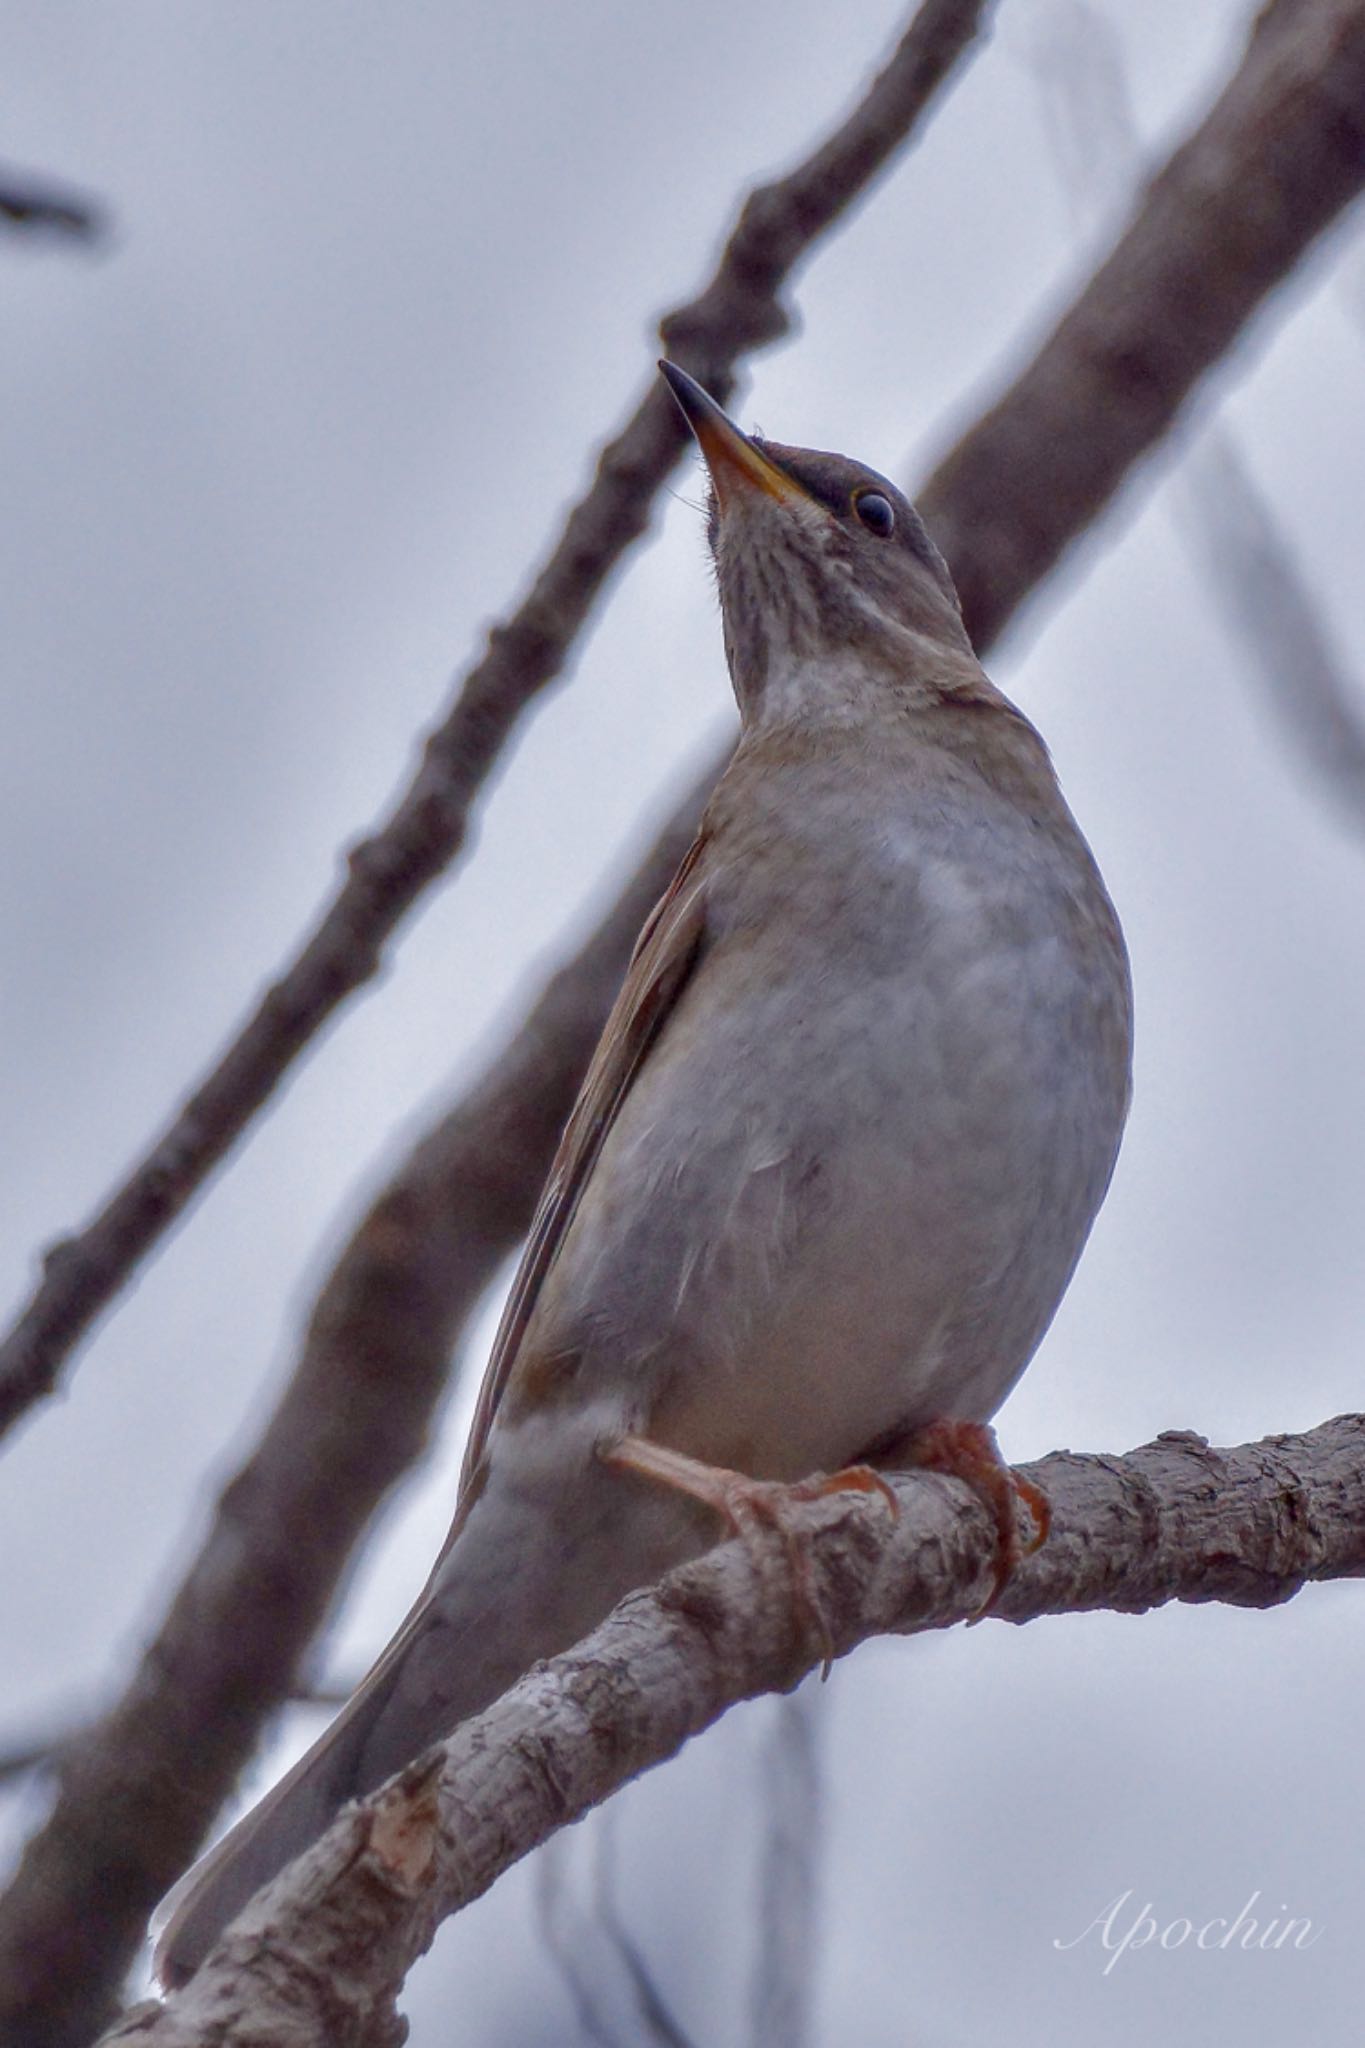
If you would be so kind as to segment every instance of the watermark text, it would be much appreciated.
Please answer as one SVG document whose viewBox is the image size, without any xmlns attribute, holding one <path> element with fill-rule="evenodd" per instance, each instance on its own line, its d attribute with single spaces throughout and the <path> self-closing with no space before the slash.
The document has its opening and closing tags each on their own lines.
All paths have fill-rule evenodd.
<svg viewBox="0 0 1365 2048">
<path fill-rule="evenodd" d="M 1306 1917 L 1289 1915 L 1288 1907 L 1281 1902 L 1277 1912 L 1268 1912 L 1261 1904 L 1262 1892 L 1255 1890 L 1235 1917 L 1214 1916 L 1201 1922 L 1180 1914 L 1162 1922 L 1152 1900 L 1134 1907 L 1135 1892 L 1129 1888 L 1077 1933 L 1067 1937 L 1054 1937 L 1053 1948 L 1064 1952 L 1092 1942 L 1106 1955 L 1102 1973 L 1108 1977 L 1122 1957 L 1149 1947 L 1169 1952 L 1190 1946 L 1205 1951 L 1307 1949 L 1317 1942 L 1323 1930 Z"/>
</svg>

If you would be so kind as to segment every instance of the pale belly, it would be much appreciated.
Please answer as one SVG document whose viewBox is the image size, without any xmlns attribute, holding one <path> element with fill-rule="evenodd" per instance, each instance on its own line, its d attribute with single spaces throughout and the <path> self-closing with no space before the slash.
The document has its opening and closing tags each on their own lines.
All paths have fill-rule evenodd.
<svg viewBox="0 0 1365 2048">
<path fill-rule="evenodd" d="M 844 971 L 805 1001 L 756 980 L 675 1027 L 609 1137 L 536 1318 L 542 1343 L 573 1364 L 577 1393 L 660 1441 L 758 1476 L 793 1477 L 843 1464 L 891 1434 L 941 1414 L 985 1420 L 1021 1373 L 1059 1303 L 1111 1174 L 1124 1109 L 1094 989 L 1046 934 L 962 968 L 932 959 L 864 984 Z"/>
</svg>

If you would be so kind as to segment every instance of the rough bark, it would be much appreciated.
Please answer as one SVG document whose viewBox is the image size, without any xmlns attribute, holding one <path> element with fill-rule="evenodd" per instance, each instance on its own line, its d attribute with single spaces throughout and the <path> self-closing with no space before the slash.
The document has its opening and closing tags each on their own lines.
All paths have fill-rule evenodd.
<svg viewBox="0 0 1365 2048">
<path fill-rule="evenodd" d="M 578 1648 L 534 1670 L 497 1704 L 369 1800 L 347 1809 L 325 1837 L 248 1906 L 183 1992 L 130 2013 L 105 2041 L 151 2048 L 392 2048 L 405 2037 L 395 2004 L 403 1979 L 444 1918 L 484 1892 L 512 1863 L 637 1774 L 666 1759 L 739 1700 L 796 1686 L 823 1654 L 798 1623 L 786 1548 L 779 1538 L 761 1546 L 732 1541 L 625 1602 Z M 1172 1432 L 1123 1458 L 1057 1453 L 1023 1470 L 1050 1495 L 1054 1522 L 1046 1545 L 1018 1569 L 996 1611 L 1007 1622 L 1104 1609 L 1138 1613 L 1173 1600 L 1265 1607 L 1287 1600 L 1307 1582 L 1365 1574 L 1365 1416 L 1351 1414 L 1306 1433 L 1218 1451 L 1190 1432 Z M 985 1511 L 960 1482 L 915 1474 L 898 1481 L 896 1518 L 876 1496 L 841 1494 L 792 1511 L 807 1549 L 815 1597 L 840 1656 L 874 1635 L 947 1627 L 974 1615 L 990 1587 L 995 1535 Z"/>
</svg>

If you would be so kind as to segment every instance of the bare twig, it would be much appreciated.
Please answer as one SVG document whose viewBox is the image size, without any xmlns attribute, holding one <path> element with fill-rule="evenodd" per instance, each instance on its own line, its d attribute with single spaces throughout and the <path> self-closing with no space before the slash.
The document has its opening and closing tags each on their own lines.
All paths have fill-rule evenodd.
<svg viewBox="0 0 1365 2048">
<path fill-rule="evenodd" d="M 12 1742 L 10 1747 L 0 1752 L 0 1784 L 23 1776 L 32 1771 L 55 1763 L 58 1752 L 58 1743 L 51 1739 L 32 1738 L 26 1741 Z"/>
<path fill-rule="evenodd" d="M 1182 466 L 1177 481 L 1181 509 L 1206 566 L 1208 590 L 1252 675 L 1260 678 L 1287 740 L 1358 830 L 1365 825 L 1365 697 L 1339 649 L 1286 534 L 1255 483 L 1234 435 L 1216 421 L 1205 428 Z M 1072 1 L 1039 21 L 1036 63 L 1064 187 L 1081 219 L 1092 217 L 1098 202 L 1136 174 L 1142 152 L 1120 45 L 1112 23 L 1083 0 Z"/>
<path fill-rule="evenodd" d="M 537 1861 L 538 1927 L 565 1983 L 582 2033 L 601 2048 L 693 2048 L 688 2036 L 666 2002 L 655 1975 L 620 1912 L 616 1894 L 614 1856 L 614 1809 L 597 1816 L 594 1834 L 595 1866 L 585 1900 L 573 1877 L 573 1851 L 582 1835 L 559 1834 L 542 1844 Z"/>
<path fill-rule="evenodd" d="M 56 1767 L 69 1748 L 86 1735 L 89 1721 L 69 1711 L 52 1718 L 55 1732 L 23 1739 L 11 1737 L 7 1746 L 0 1745 L 0 1784 L 36 1769 Z M 294 1688 L 288 1696 L 289 1703 L 318 1708 L 332 1714 L 346 1704 L 363 1674 L 358 1672 L 351 1683 L 342 1682 Z"/>
<path fill-rule="evenodd" d="M 757 1950 L 751 1997 L 751 2048 L 802 2048 L 814 2038 L 814 1990 L 819 1952 L 819 1883 L 824 1843 L 824 1780 L 820 1738 L 824 1726 L 817 1694 L 809 1684 L 775 1702 L 776 1722 L 766 1733 L 762 1763 L 763 1788 L 760 1800 L 764 1829 L 756 1910 Z"/>
<path fill-rule="evenodd" d="M 1062 194 L 1078 224 L 1087 230 L 1120 199 L 1130 195 L 1141 170 L 1142 150 L 1116 22 L 1085 0 L 1055 0 L 1051 6 L 1029 19 L 1027 49 Z"/>
<path fill-rule="evenodd" d="M 605 1813 L 597 1830 L 597 1856 L 592 1891 L 592 1905 L 596 1922 L 605 1937 L 617 1968 L 631 1987 L 637 2020 L 627 2048 L 693 2048 L 689 2037 L 670 2010 L 655 1975 L 621 1911 L 615 1877 L 613 1813 Z"/>
<path fill-rule="evenodd" d="M 445 1350 L 528 1218 L 557 1132 L 610 1002 L 632 934 L 689 837 L 698 799 L 691 796 L 604 930 L 557 980 L 503 1060 L 414 1155 L 370 1214 L 323 1291 L 299 1368 L 259 1447 L 224 1498 L 217 1523 L 126 1697 L 87 1739 L 0 1912 L 0 2020 L 41 2013 L 50 2043 L 84 2042 L 92 2030 L 61 2032 L 72 1982 L 82 1985 L 81 2017 L 97 2013 L 135 1951 L 146 1912 L 182 1869 L 267 1717 L 281 1702 L 376 1498 L 419 1448 L 439 1392 Z M 1121 392 L 1131 362 L 1169 380 L 1146 417 L 1169 420 L 1206 364 L 1197 353 L 1148 349 L 1150 320 L 1170 310 L 1167 292 L 1152 316 L 1144 292 L 1181 266 L 1159 263 L 1141 216 L 1055 333 L 1056 369 L 1037 359 L 968 439 L 971 461 L 943 463 L 926 496 L 962 587 L 980 610 L 969 617 L 979 645 L 986 646 L 1058 551 L 1052 506 L 1038 508 L 1048 540 L 1004 544 L 999 580 L 988 551 L 1000 544 L 992 510 L 998 498 L 1026 528 L 1034 511 L 1026 479 L 1043 478 L 1079 526 L 1111 495 L 1134 446 Z M 1329 78 L 1301 91 L 1302 133 L 1274 112 L 1296 96 L 1256 35 L 1241 73 L 1179 156 L 1193 209 L 1225 207 L 1216 186 L 1254 194 L 1288 263 L 1287 217 L 1299 188 L 1296 157 L 1320 152 L 1312 127 L 1325 104 L 1365 105 L 1362 6 L 1305 0 L 1296 10 Z M 1222 264 L 1207 279 L 1247 317 L 1256 304 Z M 1152 201 L 1176 241 L 1204 230 L 1172 216 L 1164 173 Z M 1299 220 L 1300 254 L 1323 225 L 1316 196 Z M 1087 366 L 1068 393 L 1080 336 Z M 1357 31 L 1325 38 L 1324 16 Z"/>
<path fill-rule="evenodd" d="M 94 243 L 104 238 L 109 222 L 104 207 L 92 198 L 54 185 L 51 181 L 0 165 L 0 219 L 14 229 L 30 235 L 45 234 Z"/>
<path fill-rule="evenodd" d="M 682 453 L 688 432 L 669 396 L 654 378 L 623 429 L 601 452 L 594 478 L 514 615 L 491 630 L 486 651 L 465 677 L 451 710 L 425 743 L 419 770 L 382 826 L 351 850 L 343 883 L 296 954 L 223 1054 L 119 1188 L 83 1230 L 48 1249 L 39 1286 L 0 1346 L 0 1436 L 34 1402 L 53 1391 L 64 1359 L 198 1190 L 338 1005 L 377 972 L 385 943 L 422 894 L 462 851 L 475 799 L 526 707 L 559 673 L 613 570 L 646 529 L 655 495 Z M 702 293 L 664 319 L 659 331 L 673 356 L 724 399 L 740 356 L 783 335 L 790 323 L 782 292 L 795 267 L 906 144 L 930 102 L 973 39 L 992 0 L 924 0 L 891 59 L 838 130 L 788 175 L 751 193 Z"/>
<path fill-rule="evenodd" d="M 920 508 L 953 568 L 977 644 L 993 641 L 1002 624 L 1111 499 L 1129 469 L 1162 438 L 1197 381 L 1230 347 L 1259 305 L 1365 185 L 1365 0 L 1272 0 L 1256 24 L 1245 60 L 1200 128 L 1151 180 L 1112 252 L 1012 386 L 942 461 L 920 496 Z M 1104 427 L 1094 446 L 1081 446 L 1101 418 Z"/>
<path fill-rule="evenodd" d="M 1205 431 L 1180 475 L 1190 531 L 1205 559 L 1208 588 L 1250 674 L 1259 679 L 1288 740 L 1358 831 L 1365 826 L 1365 692 L 1333 641 L 1322 604 L 1314 597 L 1286 536 L 1254 482 L 1232 434 L 1214 427 Z"/>
<path fill-rule="evenodd" d="M 0 2038 L 84 2047 L 112 2010 L 153 1906 L 192 1857 L 271 1715 L 290 1694 L 306 1647 L 323 1618 L 354 1540 L 386 1490 L 421 1450 L 461 1328 L 523 1231 L 639 925 L 683 856 L 702 797 L 699 790 L 663 834 L 585 949 L 549 984 L 500 1059 L 414 1151 L 350 1240 L 317 1304 L 295 1372 L 259 1444 L 221 1499 L 209 1534 L 123 1697 L 100 1723 L 67 1744 L 54 1810 L 30 1843 L 0 1910 Z"/>
<path fill-rule="evenodd" d="M 394 2044 L 402 2038 L 393 2000 L 441 1919 L 483 1893 L 510 1864 L 642 1771 L 666 1759 L 738 1700 L 793 1687 L 822 1653 L 771 1592 L 761 1561 L 741 1542 L 727 1544 L 626 1601 L 578 1648 L 534 1670 L 504 1698 L 370 1800 L 348 1809 L 322 1840 L 250 1904 L 186 1988 L 159 2008 L 142 2006 L 105 2038 L 146 2048 L 307 2048 L 307 2044 Z M 1170 1433 L 1122 1459 L 1057 1453 L 1028 1470 L 1052 1500 L 1051 1536 L 1008 1585 L 998 1614 L 1016 1624 L 1043 1614 L 1144 1610 L 1174 1600 L 1266 1607 L 1287 1600 L 1307 1582 L 1365 1574 L 1365 1416 L 1350 1415 L 1308 1433 L 1217 1451 L 1189 1432 Z M 973 1614 L 989 1590 L 996 1537 L 985 1511 L 961 1482 L 915 1475 L 897 1483 L 898 1518 L 868 1496 L 828 1497 L 800 1514 L 816 1599 L 840 1655 L 878 1633 L 909 1633 L 951 1625 Z"/>
</svg>

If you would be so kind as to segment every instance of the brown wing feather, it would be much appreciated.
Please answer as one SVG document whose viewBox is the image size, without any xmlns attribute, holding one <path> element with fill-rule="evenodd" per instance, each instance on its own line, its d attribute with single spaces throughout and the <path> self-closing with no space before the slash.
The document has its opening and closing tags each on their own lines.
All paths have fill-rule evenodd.
<svg viewBox="0 0 1365 2048">
<path fill-rule="evenodd" d="M 212 1912 L 218 1886 L 239 1856 L 250 1856 L 252 1844 L 327 1765 L 344 1730 L 381 1710 L 386 1679 L 400 1665 L 426 1616 L 432 1587 L 469 1510 L 497 1408 L 545 1276 L 550 1269 L 617 1111 L 696 963 L 704 930 L 704 828 L 645 926 L 555 1158 L 502 1319 L 479 1396 L 453 1526 L 426 1586 L 399 1631 L 326 1735 L 266 1799 L 184 1879 L 157 1916 L 168 1916 L 158 1947 L 158 1971 L 167 1982 L 180 1979 L 179 1954 L 187 1932 L 193 1952 L 195 1915 Z M 324 1776 L 318 1796 L 329 1813 L 337 1802 Z"/>
<path fill-rule="evenodd" d="M 542 1284 L 558 1252 L 608 1132 L 648 1052 L 665 1023 L 697 961 L 704 925 L 705 878 L 702 857 L 707 840 L 704 827 L 641 932 L 623 986 L 609 1017 L 558 1148 L 497 1333 L 478 1398 L 460 1481 L 461 1507 L 484 1456 L 490 1429 Z"/>
</svg>

